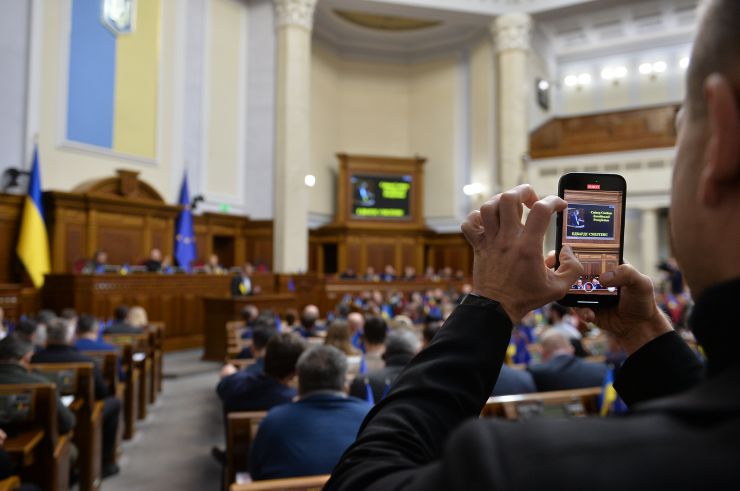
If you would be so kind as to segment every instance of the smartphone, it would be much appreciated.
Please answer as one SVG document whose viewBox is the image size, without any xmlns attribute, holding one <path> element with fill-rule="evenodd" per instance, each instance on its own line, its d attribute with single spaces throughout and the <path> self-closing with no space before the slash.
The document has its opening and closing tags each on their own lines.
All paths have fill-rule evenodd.
<svg viewBox="0 0 740 491">
<path fill-rule="evenodd" d="M 626 182 L 622 176 L 614 174 L 570 173 L 560 177 L 558 195 L 568 203 L 567 209 L 557 215 L 556 259 L 564 245 L 569 245 L 584 268 L 584 273 L 571 287 L 567 295 L 558 302 L 563 305 L 574 307 L 597 307 L 617 305 L 619 299 L 619 289 L 612 287 L 607 288 L 600 283 L 600 277 L 603 272 L 613 270 L 623 262 L 625 212 L 626 196 Z M 559 259 L 554 267 L 559 268 Z"/>
</svg>

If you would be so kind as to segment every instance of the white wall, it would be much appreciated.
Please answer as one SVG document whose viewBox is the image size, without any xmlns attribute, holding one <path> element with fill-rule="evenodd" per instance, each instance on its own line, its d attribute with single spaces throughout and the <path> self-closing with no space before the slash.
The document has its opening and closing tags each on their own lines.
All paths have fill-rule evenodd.
<svg viewBox="0 0 740 491">
<path fill-rule="evenodd" d="M 27 167 L 31 164 L 26 161 L 26 111 L 28 76 L 28 62 L 30 35 L 31 2 L 27 0 L 8 0 L 3 2 L 0 18 L 0 77 L 0 130 L 0 172 L 9 167 Z"/>
</svg>

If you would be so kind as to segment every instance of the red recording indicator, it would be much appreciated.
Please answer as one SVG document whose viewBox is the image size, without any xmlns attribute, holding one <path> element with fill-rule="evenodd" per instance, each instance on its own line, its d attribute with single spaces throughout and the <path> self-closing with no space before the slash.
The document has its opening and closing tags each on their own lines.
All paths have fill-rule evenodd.
<svg viewBox="0 0 740 491">
<path fill-rule="evenodd" d="M 587 189 L 590 190 L 600 190 L 601 186 L 600 184 L 587 184 Z"/>
</svg>

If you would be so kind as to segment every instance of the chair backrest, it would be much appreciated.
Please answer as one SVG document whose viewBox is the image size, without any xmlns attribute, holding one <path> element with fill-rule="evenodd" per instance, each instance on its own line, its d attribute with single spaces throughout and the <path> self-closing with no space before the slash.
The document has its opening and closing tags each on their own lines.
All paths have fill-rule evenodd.
<svg viewBox="0 0 740 491">
<path fill-rule="evenodd" d="M 595 414 L 599 413 L 598 399 L 602 391 L 602 387 L 594 387 L 590 388 L 545 392 L 517 395 L 490 397 L 481 413 L 481 417 L 496 417 L 514 420 L 541 417 L 577 417 Z"/>
<path fill-rule="evenodd" d="M 227 357 L 235 357 L 240 353 L 244 346 L 249 345 L 245 341 L 241 339 L 241 335 L 246 326 L 245 321 L 229 321 L 225 323 L 226 339 L 226 349 Z"/>
<path fill-rule="evenodd" d="M 58 431 L 56 388 L 53 383 L 33 383 L 31 384 L 0 384 L 0 399 L 2 406 L 2 424 L 4 428 L 14 427 L 25 428 L 33 426 L 43 428 L 53 449 L 59 436 Z"/>
<path fill-rule="evenodd" d="M 268 411 L 252 411 L 248 412 L 233 412 L 227 414 L 227 440 L 226 445 L 227 461 L 225 471 L 225 483 L 228 485 L 235 482 L 237 472 L 242 471 L 246 471 L 249 457 L 249 452 L 252 443 L 256 435 L 259 425 L 266 415 Z"/>
<path fill-rule="evenodd" d="M 132 345 L 135 350 L 145 349 L 149 349 L 150 345 L 150 336 L 148 332 L 132 334 L 108 334 L 104 335 L 104 340 L 109 343 L 118 346 Z"/>
<path fill-rule="evenodd" d="M 118 351 L 103 350 L 99 351 L 82 351 L 83 354 L 94 359 L 100 368 L 110 392 L 114 394 L 119 383 L 119 355 Z"/>
<path fill-rule="evenodd" d="M 82 404 L 92 410 L 92 406 L 95 402 L 94 391 L 94 364 L 91 362 L 80 362 L 78 363 L 32 363 L 30 367 L 33 371 L 49 378 L 50 380 L 55 382 L 61 395 L 69 395 L 74 396 L 75 400 L 81 400 Z"/>
<path fill-rule="evenodd" d="M 259 481 L 255 481 L 247 484 L 233 484 L 230 489 L 233 491 L 320 491 L 329 479 L 331 475 L 324 475 L 310 476 L 291 478 Z"/>
</svg>

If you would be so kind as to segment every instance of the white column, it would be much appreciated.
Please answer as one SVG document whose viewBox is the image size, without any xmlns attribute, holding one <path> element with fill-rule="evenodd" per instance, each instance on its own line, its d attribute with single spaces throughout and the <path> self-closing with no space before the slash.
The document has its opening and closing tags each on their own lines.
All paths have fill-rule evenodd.
<svg viewBox="0 0 740 491">
<path fill-rule="evenodd" d="M 642 255 L 642 272 L 654 279 L 658 277 L 658 273 L 657 264 L 659 260 L 658 227 L 658 209 L 643 209 L 641 212 L 641 228 L 640 235 Z"/>
<path fill-rule="evenodd" d="M 306 271 L 308 258 L 308 196 L 304 178 L 309 169 L 310 147 L 310 83 L 311 33 L 316 0 L 274 0 L 277 35 L 277 90 L 274 203 L 275 207 L 273 235 L 274 271 L 280 273 L 294 273 Z"/>
<path fill-rule="evenodd" d="M 524 171 L 521 158 L 528 152 L 528 103 L 527 64 L 530 47 L 530 37 L 532 22 L 531 17 L 524 13 L 512 13 L 497 17 L 490 28 L 494 36 L 497 61 L 497 102 L 498 154 L 499 182 L 504 191 L 522 182 Z"/>
</svg>

